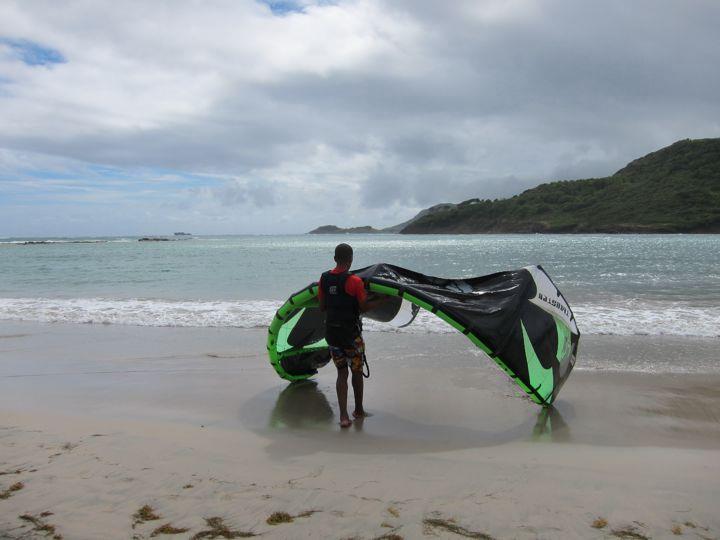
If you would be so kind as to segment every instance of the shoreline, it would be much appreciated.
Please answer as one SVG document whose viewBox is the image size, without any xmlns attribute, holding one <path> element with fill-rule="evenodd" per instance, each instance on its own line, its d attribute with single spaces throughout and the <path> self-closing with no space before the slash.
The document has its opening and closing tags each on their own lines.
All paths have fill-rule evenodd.
<svg viewBox="0 0 720 540">
<path fill-rule="evenodd" d="M 462 336 L 367 334 L 371 376 L 366 385 L 366 405 L 372 416 L 342 432 L 337 425 L 333 370 L 325 367 L 311 384 L 287 385 L 268 366 L 262 330 L 137 327 L 0 322 L 0 473 L 0 493 L 21 482 L 22 486 L 0 501 L 0 538 L 19 538 L 40 524 L 52 525 L 63 538 L 148 538 L 165 523 L 187 532 L 155 537 L 187 539 L 211 528 L 206 519 L 219 517 L 227 528 L 275 538 L 378 538 L 391 533 L 411 539 L 430 534 L 454 539 L 453 527 L 495 538 L 605 538 L 623 529 L 652 538 L 672 537 L 676 526 L 689 538 L 719 537 L 720 522 L 715 509 L 720 489 L 720 374 L 661 374 L 583 371 L 572 373 L 553 410 L 537 407 L 491 362 L 473 354 Z M 670 348 L 629 340 L 610 347 L 600 339 L 580 355 L 637 353 L 652 356 L 665 349 L 670 357 L 683 350 L 681 342 Z M 138 522 L 132 515 L 148 504 L 162 519 Z M 276 511 L 295 516 L 292 522 L 270 525 L 266 520 Z M 686 354 L 706 354 L 705 344 L 695 351 L 689 343 Z M 590 526 L 600 517 L 609 523 L 600 530 Z"/>
</svg>

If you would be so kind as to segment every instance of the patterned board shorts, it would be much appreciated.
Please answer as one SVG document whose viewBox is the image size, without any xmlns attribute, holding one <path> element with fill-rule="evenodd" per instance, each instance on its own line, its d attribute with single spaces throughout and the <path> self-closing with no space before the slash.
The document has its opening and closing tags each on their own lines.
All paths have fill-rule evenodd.
<svg viewBox="0 0 720 540">
<path fill-rule="evenodd" d="M 329 348 L 331 357 L 338 370 L 348 366 L 353 373 L 362 373 L 363 369 L 364 353 L 364 342 L 362 336 L 359 336 L 354 340 L 353 347 L 348 349 L 331 346 Z"/>
</svg>

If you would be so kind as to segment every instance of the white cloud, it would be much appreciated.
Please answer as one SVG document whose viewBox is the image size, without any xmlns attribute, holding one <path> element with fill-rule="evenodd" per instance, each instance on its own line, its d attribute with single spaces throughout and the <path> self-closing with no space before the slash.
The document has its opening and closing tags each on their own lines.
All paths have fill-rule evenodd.
<svg viewBox="0 0 720 540">
<path fill-rule="evenodd" d="M 201 4 L 187 2 L 7 1 L 0 4 L 0 38 L 24 40 L 58 50 L 68 62 L 29 66 L 0 42 L 0 181 L 25 182 L 26 199 L 53 196 L 42 170 L 71 175 L 99 194 L 80 202 L 67 231 L 93 233 L 94 201 L 109 200 L 112 183 L 123 170 L 129 184 L 113 196 L 120 217 L 106 231 L 121 233 L 132 223 L 163 228 L 191 214 L 196 232 L 299 232 L 322 223 L 390 225 L 435 202 L 507 195 L 551 178 L 609 174 L 629 160 L 683 137 L 720 136 L 720 75 L 713 67 L 720 64 L 720 42 L 714 23 L 720 12 L 717 2 L 676 3 L 670 0 L 612 1 L 597 5 L 561 0 L 464 0 L 447 4 L 433 0 L 353 0 L 331 4 L 302 1 L 303 11 L 274 15 L 268 5 L 250 0 L 227 0 Z M 29 213 L 3 212 L 0 229 L 22 230 L 23 224 L 8 218 Z M 121 215 L 133 215 L 140 199 L 145 219 L 122 222 Z M 112 168 L 105 190 L 96 164 Z M 160 194 L 144 192 L 150 182 L 168 184 Z M 54 208 L 56 223 L 63 224 L 66 204 Z M 0 203 L 4 211 L 20 202 Z"/>
</svg>

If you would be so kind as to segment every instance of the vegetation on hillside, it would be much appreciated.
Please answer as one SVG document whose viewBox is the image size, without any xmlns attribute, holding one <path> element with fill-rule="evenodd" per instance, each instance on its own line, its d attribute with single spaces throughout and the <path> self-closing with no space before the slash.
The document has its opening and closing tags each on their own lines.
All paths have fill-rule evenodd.
<svg viewBox="0 0 720 540">
<path fill-rule="evenodd" d="M 494 232 L 720 232 L 720 139 L 682 140 L 632 162 L 611 177 L 546 183 L 508 199 L 496 200 L 471 199 L 447 210 L 432 213 L 418 219 L 403 229 L 401 233 L 471 233 Z"/>
</svg>

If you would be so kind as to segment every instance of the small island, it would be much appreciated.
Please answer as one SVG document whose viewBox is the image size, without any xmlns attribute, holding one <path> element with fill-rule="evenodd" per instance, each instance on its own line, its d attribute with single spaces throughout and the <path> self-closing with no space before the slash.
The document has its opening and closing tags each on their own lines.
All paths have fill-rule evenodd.
<svg viewBox="0 0 720 540">
<path fill-rule="evenodd" d="M 346 228 L 341 228 L 334 225 L 325 225 L 308 232 L 308 234 L 369 234 L 382 233 L 383 231 L 374 228 L 370 226 L 365 226 Z"/>
</svg>

